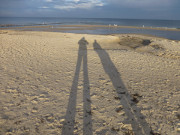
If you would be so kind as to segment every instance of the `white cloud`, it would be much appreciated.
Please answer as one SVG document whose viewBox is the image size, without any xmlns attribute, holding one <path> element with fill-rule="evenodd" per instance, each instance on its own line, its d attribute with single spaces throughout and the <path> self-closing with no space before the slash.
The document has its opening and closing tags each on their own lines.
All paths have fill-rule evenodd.
<svg viewBox="0 0 180 135">
<path fill-rule="evenodd" d="M 62 5 L 63 4 L 59 5 L 55 5 L 54 8 L 62 10 L 66 10 L 77 9 L 90 9 L 94 7 L 100 7 L 105 5 L 106 4 L 101 1 L 103 0 L 65 0 L 65 3 Z"/>
<path fill-rule="evenodd" d="M 75 3 L 76 1 L 76 3 L 80 1 L 81 0 L 74 0 Z"/>
<path fill-rule="evenodd" d="M 45 9 L 49 8 L 50 7 L 42 6 L 44 7 L 39 7 Z"/>
<path fill-rule="evenodd" d="M 53 0 L 44 0 L 47 2 L 53 2 Z"/>
</svg>

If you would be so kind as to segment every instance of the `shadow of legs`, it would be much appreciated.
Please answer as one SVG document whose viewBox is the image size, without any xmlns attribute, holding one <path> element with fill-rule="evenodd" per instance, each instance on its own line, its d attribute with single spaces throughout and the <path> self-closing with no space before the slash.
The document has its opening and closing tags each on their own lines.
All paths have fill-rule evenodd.
<svg viewBox="0 0 180 135">
<path fill-rule="evenodd" d="M 120 99 L 121 99 L 121 103 L 123 106 L 125 112 L 128 117 L 128 123 L 132 125 L 133 130 L 135 134 L 140 135 L 147 135 L 150 133 L 150 129 L 148 124 L 145 120 L 143 116 L 140 112 L 140 111 L 134 103 L 132 106 L 131 102 L 132 103 L 130 99 L 130 95 L 126 89 L 120 77 L 120 75 L 117 69 L 111 60 L 107 52 L 103 49 L 102 50 L 101 46 L 95 41 L 93 45 L 94 49 L 97 53 L 100 58 L 102 64 L 105 71 L 108 75 L 112 82 L 114 87 L 116 90 L 118 94 Z"/>
<path fill-rule="evenodd" d="M 91 120 L 92 122 L 91 117 L 91 102 L 90 93 L 89 80 L 88 75 L 87 60 L 87 48 L 85 51 L 85 54 L 83 58 L 83 68 L 84 84 L 83 99 L 83 108 L 84 112 L 82 113 L 84 113 L 83 126 L 83 134 L 86 135 L 92 135 L 92 124 Z"/>
<path fill-rule="evenodd" d="M 70 93 L 68 105 L 66 113 L 65 120 L 62 131 L 62 135 L 73 135 L 74 133 L 75 118 L 76 110 L 76 105 L 77 95 L 77 91 L 79 76 L 81 64 L 82 59 L 82 55 L 80 51 L 80 49 L 78 53 L 78 58 L 76 68 L 74 77 L 73 82 Z"/>
<path fill-rule="evenodd" d="M 62 135 L 73 135 L 74 133 L 75 119 L 76 109 L 77 91 L 79 77 L 81 65 L 82 61 L 83 63 L 83 76 L 84 80 L 83 89 L 83 134 L 86 135 L 92 135 L 92 130 L 91 111 L 91 106 L 90 91 L 88 75 L 87 60 L 87 46 L 88 42 L 84 39 L 86 38 L 82 38 L 78 43 L 79 43 L 78 59 L 77 61 L 75 73 L 74 77 L 73 82 L 70 93 L 68 105 L 66 113 L 65 120 L 62 131 Z"/>
</svg>

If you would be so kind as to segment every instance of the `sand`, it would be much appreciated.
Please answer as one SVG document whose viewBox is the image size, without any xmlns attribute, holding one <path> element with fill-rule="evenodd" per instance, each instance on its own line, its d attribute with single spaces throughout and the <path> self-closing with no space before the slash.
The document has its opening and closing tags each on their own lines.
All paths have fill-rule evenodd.
<svg viewBox="0 0 180 135">
<path fill-rule="evenodd" d="M 130 34 L 112 35 L 93 35 L 64 33 L 46 32 L 24 31 L 1 30 L 0 33 L 0 134 L 5 135 L 51 135 L 49 134 L 76 135 L 137 135 L 177 135 L 180 131 L 180 41 L 175 41 L 161 38 Z"/>
</svg>

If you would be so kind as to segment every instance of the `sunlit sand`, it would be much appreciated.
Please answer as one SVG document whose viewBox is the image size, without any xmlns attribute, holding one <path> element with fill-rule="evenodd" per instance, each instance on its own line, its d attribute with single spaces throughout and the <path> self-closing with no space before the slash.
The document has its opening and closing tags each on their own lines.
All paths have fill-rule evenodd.
<svg viewBox="0 0 180 135">
<path fill-rule="evenodd" d="M 131 34 L 113 35 L 97 35 L 79 34 L 46 32 L 23 31 L 0 30 L 0 35 L 0 134 L 48 134 L 61 134 L 72 135 L 70 134 L 85 135 L 103 135 L 108 134 L 131 135 L 135 134 L 139 135 L 156 134 L 170 134 L 175 135 L 178 131 L 178 124 L 180 117 L 180 112 L 178 112 L 180 100 L 180 41 L 176 41 L 155 37 Z"/>
</svg>

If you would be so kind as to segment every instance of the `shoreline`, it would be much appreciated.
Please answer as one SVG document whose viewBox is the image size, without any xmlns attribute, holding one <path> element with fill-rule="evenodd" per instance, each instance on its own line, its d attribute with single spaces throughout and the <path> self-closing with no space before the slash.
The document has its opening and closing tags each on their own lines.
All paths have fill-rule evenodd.
<svg viewBox="0 0 180 135">
<path fill-rule="evenodd" d="M 5 29 L 1 30 L 0 28 L 0 34 L 5 34 L 9 32 L 11 33 L 12 31 L 12 33 L 19 32 L 23 32 L 21 33 L 26 32 L 37 32 L 44 33 L 42 32 L 49 33 L 55 33 L 53 34 L 57 33 L 64 34 L 68 34 L 83 35 L 90 35 L 94 36 L 92 35 L 103 36 L 118 36 L 116 37 L 121 36 L 133 36 L 137 37 L 139 36 L 145 38 L 145 37 L 150 38 L 159 39 L 172 41 L 176 42 L 180 42 L 180 40 L 174 40 L 163 37 L 160 37 L 148 34 L 144 34 L 132 33 L 122 33 L 116 34 L 118 33 L 106 34 L 91 34 L 85 33 L 87 34 L 82 33 L 78 33 L 62 32 L 52 31 L 44 30 L 38 31 L 40 30 L 27 30 L 11 29 Z"/>
<path fill-rule="evenodd" d="M 125 28 L 140 29 L 156 30 L 169 31 L 180 31 L 180 29 L 178 28 L 170 28 L 166 27 L 168 28 L 162 27 L 148 27 L 132 26 L 119 26 L 121 25 L 116 26 L 110 25 L 111 26 L 107 25 L 36 25 L 32 26 L 21 26 L 5 27 L 0 27 L 0 30 L 7 29 L 12 29 L 16 28 L 14 29 L 20 28 L 18 29 L 29 28 L 50 28 L 55 27 L 53 28 L 60 27 L 62 28 L 58 28 L 61 30 L 67 30 L 62 27 L 68 27 L 72 29 L 69 30 L 74 30 L 85 28 L 93 29 L 94 27 L 94 29 L 97 28 Z M 77 28 L 75 29 L 74 27 L 75 27 Z M 72 26 L 73 28 L 71 28 Z"/>
<path fill-rule="evenodd" d="M 4 28 L 0 28 L 0 30 L 10 30 L 29 31 L 41 31 L 52 32 L 69 33 L 73 33 L 99 35 L 107 35 L 126 34 L 133 34 L 142 35 L 146 35 L 154 37 L 164 38 L 166 39 L 180 41 L 180 37 L 178 35 L 180 34 L 180 30 L 171 29 L 157 28 L 142 27 L 126 26 L 116 26 L 98 25 L 56 25 L 54 26 L 48 25 L 44 26 L 30 26 L 18 27 Z"/>
</svg>

